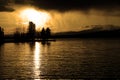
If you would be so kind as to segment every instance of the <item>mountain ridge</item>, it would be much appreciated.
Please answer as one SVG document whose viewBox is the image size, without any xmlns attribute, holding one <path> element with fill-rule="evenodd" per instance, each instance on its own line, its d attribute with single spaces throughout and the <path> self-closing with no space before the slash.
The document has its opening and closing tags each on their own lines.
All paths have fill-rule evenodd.
<svg viewBox="0 0 120 80">
<path fill-rule="evenodd" d="M 55 33 L 54 32 L 53 37 L 62 38 L 116 38 L 114 37 L 119 38 L 120 38 L 120 28 L 107 29 L 97 28 L 91 28 L 93 29 L 89 29 L 80 31 L 73 31 L 63 32 Z"/>
</svg>

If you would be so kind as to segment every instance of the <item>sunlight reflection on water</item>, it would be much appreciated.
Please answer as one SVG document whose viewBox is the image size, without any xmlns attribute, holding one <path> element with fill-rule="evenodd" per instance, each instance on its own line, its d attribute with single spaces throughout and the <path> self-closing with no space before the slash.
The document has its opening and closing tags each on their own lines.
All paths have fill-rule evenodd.
<svg viewBox="0 0 120 80">
<path fill-rule="evenodd" d="M 72 39 L 66 40 L 67 39 L 63 40 L 58 40 L 55 42 L 38 42 L 18 43 L 6 43 L 2 45 L 0 45 L 0 80 L 9 79 L 22 79 L 20 78 L 27 79 L 39 80 L 42 79 L 60 79 L 60 78 L 64 79 L 64 78 L 68 79 L 75 78 L 75 79 L 82 78 L 120 78 L 120 53 L 120 42 L 119 38 L 118 40 L 90 39 L 78 39 L 70 40 Z"/>
<path fill-rule="evenodd" d="M 40 52 L 41 48 L 39 43 L 37 41 L 35 44 L 34 57 L 34 69 L 35 77 L 41 78 L 39 77 L 40 75 L 40 64 L 41 66 L 40 57 Z"/>
</svg>

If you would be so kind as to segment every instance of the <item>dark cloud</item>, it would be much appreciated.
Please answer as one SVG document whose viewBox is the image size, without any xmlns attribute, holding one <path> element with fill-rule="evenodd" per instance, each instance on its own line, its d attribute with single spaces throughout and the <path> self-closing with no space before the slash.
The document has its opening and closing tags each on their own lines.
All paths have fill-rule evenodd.
<svg viewBox="0 0 120 80">
<path fill-rule="evenodd" d="M 103 15 L 116 16 L 120 16 L 120 0 L 32 0 L 33 2 L 31 4 L 39 8 L 45 9 L 48 10 L 56 10 L 62 12 L 70 11 L 71 10 L 75 10 L 84 12 L 85 14 L 89 14 L 91 10 L 102 11 Z"/>
<path fill-rule="evenodd" d="M 35 1 L 33 0 L 13 0 L 15 4 L 21 4 L 22 5 L 31 4 Z M 36 3 L 37 3 L 37 2 L 36 1 Z"/>
<path fill-rule="evenodd" d="M 25 5 L 27 4 L 40 8 L 40 9 L 53 10 L 62 11 L 75 10 L 88 11 L 92 9 L 107 11 L 114 10 L 120 10 L 120 0 L 0 0 L 0 5 L 2 5 L 2 7 L 0 9 L 2 12 L 4 8 L 6 11 L 7 9 L 6 10 L 3 6 L 5 6 L 9 4 L 9 3 L 13 3 L 19 5 L 17 4 L 21 5 Z M 8 12 L 9 10 L 8 8 Z"/>
<path fill-rule="evenodd" d="M 11 12 L 15 10 L 10 6 L 9 7 L 10 0 L 0 0 L 0 12 Z"/>
<path fill-rule="evenodd" d="M 29 4 L 30 5 L 31 4 L 32 6 L 32 2 L 35 0 L 0 0 L 0 12 L 10 12 L 14 11 L 13 5 L 25 5 Z M 34 4 L 33 6 L 35 6 Z"/>
<path fill-rule="evenodd" d="M 10 12 L 14 11 L 14 9 L 6 6 L 0 6 L 0 12 Z"/>
<path fill-rule="evenodd" d="M 32 0 L 34 1 L 33 5 L 34 5 L 41 8 L 48 9 L 52 9 L 61 11 L 72 10 L 85 10 L 83 11 L 89 10 L 93 8 L 94 9 L 100 9 L 100 10 L 104 9 L 108 10 L 106 9 L 115 9 L 119 7 L 120 9 L 120 0 Z"/>
</svg>

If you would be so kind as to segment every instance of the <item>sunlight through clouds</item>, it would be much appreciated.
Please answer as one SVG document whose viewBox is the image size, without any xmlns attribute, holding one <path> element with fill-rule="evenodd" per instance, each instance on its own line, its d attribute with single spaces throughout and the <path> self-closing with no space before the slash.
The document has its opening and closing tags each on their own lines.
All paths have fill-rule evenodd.
<svg viewBox="0 0 120 80">
<path fill-rule="evenodd" d="M 31 21 L 36 24 L 36 29 L 40 27 L 44 27 L 45 25 L 50 19 L 51 18 L 49 14 L 45 12 L 42 12 L 41 10 L 41 12 L 34 9 L 28 8 L 29 9 L 25 9 L 20 12 L 20 16 L 23 22 L 23 23 Z"/>
</svg>

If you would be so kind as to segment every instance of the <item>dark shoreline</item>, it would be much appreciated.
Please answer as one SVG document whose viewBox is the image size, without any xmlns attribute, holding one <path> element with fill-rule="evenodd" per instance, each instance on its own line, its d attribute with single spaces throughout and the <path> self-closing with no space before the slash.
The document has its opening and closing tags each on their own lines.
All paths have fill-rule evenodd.
<svg viewBox="0 0 120 80">
<path fill-rule="evenodd" d="M 98 38 L 92 37 L 83 37 L 85 38 L 81 37 L 65 37 L 67 38 L 63 37 L 56 37 L 58 38 L 48 39 L 44 39 L 46 40 L 40 39 L 30 39 L 20 40 L 8 39 L 4 39 L 4 40 L 0 42 L 0 44 L 5 43 L 18 43 L 31 42 L 52 42 L 50 41 L 54 42 L 58 40 L 71 40 L 76 39 L 74 40 L 81 39 L 86 39 L 84 40 L 88 39 L 89 41 L 89 39 L 102 40 L 100 39 L 108 40 L 112 40 L 116 39 L 120 40 L 120 38 L 118 37 L 110 37 L 112 38 L 108 37 L 104 38 L 106 37 L 98 37 L 100 38 L 96 37 Z"/>
<path fill-rule="evenodd" d="M 47 42 L 52 41 L 56 41 L 56 39 L 49 39 L 45 40 L 39 39 L 31 40 L 33 39 L 25 40 L 17 40 L 17 41 L 13 39 L 5 39 L 5 40 L 1 42 L 1 44 L 4 43 L 13 43 L 11 42 L 18 43 L 31 42 Z"/>
</svg>

